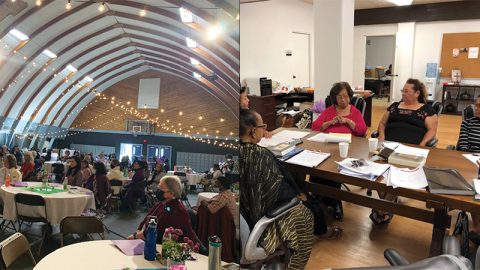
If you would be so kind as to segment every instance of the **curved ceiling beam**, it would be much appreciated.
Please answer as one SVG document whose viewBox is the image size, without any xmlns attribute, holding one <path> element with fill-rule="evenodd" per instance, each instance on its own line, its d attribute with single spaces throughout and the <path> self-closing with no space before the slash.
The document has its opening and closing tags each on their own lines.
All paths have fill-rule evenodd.
<svg viewBox="0 0 480 270">
<path fill-rule="evenodd" d="M 94 33 L 81 39 L 82 42 L 91 38 L 94 38 L 100 34 L 107 32 L 108 30 L 116 28 L 120 26 L 121 25 L 114 25 L 107 28 Z M 158 39 L 149 38 L 137 35 L 127 34 L 125 34 L 125 37 L 130 37 L 148 41 L 154 43 L 159 43 Z M 182 48 L 184 52 L 185 52 L 191 56 L 194 57 L 198 58 L 198 56 L 194 54 L 189 50 L 184 48 Z M 173 45 L 161 42 L 162 45 L 168 45 L 167 47 L 172 48 L 170 49 L 174 50 L 179 48 L 174 46 Z M 10 104 L 16 104 L 18 97 L 21 92 L 18 92 L 14 98 L 13 102 L 10 102 Z M 202 62 L 202 63 L 206 64 L 204 65 L 213 70 L 215 66 L 210 65 L 208 62 Z M 236 92 L 235 93 L 234 95 L 239 92 L 236 91 L 238 90 L 232 90 Z M 238 89 L 238 79 L 236 83 Z M 232 79 L 230 84 L 234 83 Z M 73 43 L 78 45 L 78 42 Z M 18 72 L 17 76 L 21 72 Z M 208 57 L 210 56 L 205 56 Z"/>
<path fill-rule="evenodd" d="M 131 37 L 139 40 L 143 40 L 148 39 L 147 41 L 154 43 L 154 42 L 160 45 L 169 45 L 159 41 L 156 39 L 146 38 L 142 36 L 136 35 L 125 35 L 121 37 Z M 132 43 L 133 46 L 138 47 L 146 48 L 152 50 L 161 51 L 166 53 L 175 54 L 170 51 L 164 50 L 153 46 L 145 45 L 138 43 Z M 42 89 L 48 82 L 50 80 L 54 78 L 53 73 L 46 82 L 44 82 L 30 97 L 27 102 L 26 106 L 23 106 L 25 110 L 29 106 L 33 99 L 35 93 Z M 233 99 L 238 100 L 238 92 L 235 88 L 231 86 L 234 83 L 233 80 L 229 80 L 229 85 L 231 89 L 229 92 Z M 191 56 L 196 57 L 189 49 L 183 49 L 184 54 Z M 60 68 L 62 69 L 66 67 L 67 63 L 70 63 L 79 58 L 75 56 L 75 58 L 65 62 L 65 64 Z M 91 51 L 91 49 L 97 47 L 94 46 L 80 54 L 80 57 Z M 11 104 L 16 104 L 18 107 L 17 101 L 19 93 L 15 99 Z M 213 67 L 207 62 L 203 62 L 207 68 Z M 103 46 L 108 42 L 106 41 L 99 44 Z M 89 36 L 92 38 L 95 37 L 95 33 Z M 108 41 L 115 41 L 117 38 L 113 38 Z M 219 74 L 223 80 L 224 77 L 223 74 Z M 23 86 L 22 91 L 27 87 L 28 86 Z M 181 57 L 185 58 L 179 54 L 179 58 Z M 238 80 L 236 83 L 238 89 Z M 169 47 L 173 50 L 175 48 Z M 82 42 L 86 41 L 82 39 Z M 30 83 L 26 85 L 31 85 Z"/>
<path fill-rule="evenodd" d="M 188 69 L 179 65 L 174 65 L 173 68 L 171 63 L 157 59 L 149 58 L 144 59 L 156 64 L 160 64 L 166 69 L 167 69 L 181 77 L 185 78 L 181 73 L 187 74 L 187 75 L 191 73 L 191 69 Z M 226 106 L 228 108 L 235 107 L 238 103 L 238 101 L 232 101 L 226 104 L 222 98 L 222 97 L 217 96 L 213 90 L 218 89 L 218 85 L 210 84 L 206 90 L 209 94 L 213 96 Z M 53 118 L 58 118 L 58 113 L 64 111 L 65 104 L 64 103 L 61 109 L 57 110 L 57 115 Z M 68 100 L 72 101 L 78 93 L 82 91 L 78 91 L 73 94 L 75 95 Z M 105 72 L 97 77 L 102 77 L 108 72 Z M 109 72 L 116 71 L 113 67 Z M 81 99 L 88 95 L 87 93 L 79 99 Z M 51 125 L 54 124 L 52 120 Z M 43 123 L 46 118 L 44 117 Z"/>
</svg>

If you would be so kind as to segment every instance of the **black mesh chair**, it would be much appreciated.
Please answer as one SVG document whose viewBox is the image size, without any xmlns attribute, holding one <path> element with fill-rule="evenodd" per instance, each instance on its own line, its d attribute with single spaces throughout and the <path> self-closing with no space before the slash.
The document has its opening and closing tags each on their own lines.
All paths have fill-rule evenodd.
<svg viewBox="0 0 480 270">
<path fill-rule="evenodd" d="M 18 227 L 19 232 L 21 232 L 23 222 L 29 222 L 33 223 L 36 222 L 43 223 L 47 226 L 43 229 L 42 238 L 37 241 L 41 241 L 37 256 L 39 256 L 44 242 L 49 236 L 52 230 L 51 225 L 47 218 L 47 213 L 46 202 L 44 198 L 38 195 L 25 194 L 21 193 L 17 193 L 14 197 L 17 217 Z M 25 212 L 26 206 L 31 207 L 38 207 L 43 209 L 43 213 L 37 216 Z"/>
<path fill-rule="evenodd" d="M 92 240 L 91 234 L 100 234 L 101 239 L 105 240 L 104 231 L 104 225 L 101 220 L 95 217 L 91 216 L 68 216 L 63 219 L 60 224 L 60 233 L 61 247 L 65 246 L 64 245 L 64 236 L 67 234 L 84 234 L 88 236 Z"/>
<path fill-rule="evenodd" d="M 352 97 L 350 100 L 350 104 L 357 108 L 361 113 L 363 117 L 364 116 L 366 108 L 366 103 L 364 99 L 359 97 Z M 328 107 L 332 105 L 333 103 L 333 102 L 330 96 L 327 96 L 325 99 L 325 106 Z"/>
<path fill-rule="evenodd" d="M 435 101 L 434 103 L 433 101 L 432 107 L 436 113 L 439 118 L 443 110 L 443 104 L 441 102 L 437 101 Z"/>
</svg>

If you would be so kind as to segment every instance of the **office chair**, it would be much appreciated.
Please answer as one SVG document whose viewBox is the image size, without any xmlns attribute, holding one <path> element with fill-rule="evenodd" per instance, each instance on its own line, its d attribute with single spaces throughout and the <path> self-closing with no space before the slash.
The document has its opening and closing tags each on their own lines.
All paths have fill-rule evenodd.
<svg viewBox="0 0 480 270">
<path fill-rule="evenodd" d="M 356 270 L 389 270 L 393 269 L 410 270 L 418 269 L 431 270 L 437 270 L 441 269 L 450 270 L 474 270 L 470 260 L 460 255 L 460 245 L 457 239 L 453 236 L 445 236 L 442 247 L 443 254 L 441 255 L 425 259 L 412 263 L 410 263 L 395 250 L 393 249 L 387 249 L 383 252 L 385 257 L 391 266 L 370 267 L 348 268 L 343 268 L 341 269 Z M 480 269 L 478 265 L 474 268 L 476 269 Z M 477 258 L 479 254 L 477 250 Z"/>
<path fill-rule="evenodd" d="M 240 217 L 240 236 L 242 248 L 242 255 L 240 262 L 242 268 L 249 268 L 258 269 L 266 265 L 268 261 L 281 256 L 285 256 L 284 262 L 282 262 L 270 265 L 268 269 L 285 269 L 285 262 L 288 262 L 288 251 L 285 246 L 281 246 L 272 254 L 267 254 L 259 242 L 260 238 L 267 226 L 287 213 L 300 203 L 299 199 L 295 198 L 290 201 L 270 211 L 255 224 L 254 228 L 250 231 L 249 226 L 241 214 Z"/>
<path fill-rule="evenodd" d="M 366 103 L 364 99 L 359 97 L 355 97 L 355 96 L 350 99 L 350 104 L 357 108 L 362 114 L 362 116 L 364 116 L 366 108 Z M 325 98 L 325 106 L 326 108 L 332 105 L 333 104 L 332 100 L 329 95 Z"/>
<path fill-rule="evenodd" d="M 433 101 L 432 107 L 436 113 L 439 118 L 443 110 L 443 106 L 441 102 L 437 101 L 435 101 L 434 103 Z"/>
</svg>

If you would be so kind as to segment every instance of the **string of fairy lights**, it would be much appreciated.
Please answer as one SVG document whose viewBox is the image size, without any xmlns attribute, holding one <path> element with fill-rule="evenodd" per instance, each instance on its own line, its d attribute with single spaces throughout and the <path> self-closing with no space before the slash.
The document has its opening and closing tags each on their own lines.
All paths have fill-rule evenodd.
<svg viewBox="0 0 480 270">
<path fill-rule="evenodd" d="M 76 115 L 96 102 L 106 102 L 110 101 L 111 107 L 89 119 L 65 129 L 59 128 L 53 131 L 41 133 L 24 133 L 14 129 L 13 133 L 17 138 L 38 137 L 64 138 L 98 129 L 112 123 L 124 116 L 129 115 L 148 122 L 165 131 L 200 142 L 230 148 L 237 148 L 238 138 L 235 138 L 237 132 L 229 131 L 230 137 L 220 137 L 220 130 L 209 130 L 191 125 L 187 126 L 180 122 L 171 123 L 169 119 L 161 120 L 157 117 L 153 118 L 131 106 L 131 101 L 120 102 L 113 96 L 108 96 L 94 88 L 89 87 L 93 82 L 92 77 L 79 73 L 84 78 L 77 80 L 58 95 L 57 99 L 69 94 L 79 91 L 84 91 L 95 94 L 95 98 L 83 107 L 63 116 L 63 120 Z M 11 38 L 8 42 L 0 40 L 0 49 L 8 51 L 10 55 L 20 55 L 24 61 L 32 61 L 18 77 L 9 82 L 0 89 L 0 95 L 16 85 L 20 79 L 24 79 L 34 72 L 53 72 L 53 77 L 62 76 L 62 80 L 65 84 L 69 84 L 72 78 L 78 70 L 70 64 L 63 67 L 50 67 L 58 57 L 48 49 L 34 59 L 30 58 L 19 52 L 27 42 L 31 41 L 29 37 L 16 29 L 12 29 L 9 33 L 18 43 L 12 43 Z M 182 22 L 193 28 L 197 22 L 194 14 L 188 9 L 180 7 L 179 12 Z M 77 130 L 90 123 L 104 117 L 115 110 L 120 110 L 124 113 L 115 116 L 107 121 L 102 121 L 98 124 L 82 130 Z M 220 25 L 211 25 L 207 32 L 208 41 L 216 39 L 222 32 Z M 32 113 L 26 110 L 19 116 L 14 120 L 26 120 L 28 116 L 33 123 L 40 107 L 37 107 Z M 197 48 L 197 42 L 186 36 L 186 46 L 191 49 Z M 191 64 L 198 69 L 208 69 L 198 60 L 191 58 Z M 218 120 L 207 119 L 204 115 L 195 116 L 200 124 L 203 121 L 211 123 Z M 106 9 L 106 1 L 98 1 L 98 11 L 103 13 Z M 147 15 L 145 7 L 139 10 L 139 16 L 143 17 Z M 67 0 L 65 8 L 69 11 L 72 7 L 72 1 Z M 199 80 L 203 77 L 193 71 L 193 77 Z M 44 0 L 36 0 L 35 4 L 40 7 Z M 184 112 L 180 111 L 172 113 L 182 116 Z M 52 124 L 61 116 L 57 115 L 51 122 Z M 219 118 L 220 123 L 226 122 L 224 118 Z M 162 107 L 160 113 L 168 114 Z M 46 125 L 46 119 L 42 124 Z"/>
</svg>

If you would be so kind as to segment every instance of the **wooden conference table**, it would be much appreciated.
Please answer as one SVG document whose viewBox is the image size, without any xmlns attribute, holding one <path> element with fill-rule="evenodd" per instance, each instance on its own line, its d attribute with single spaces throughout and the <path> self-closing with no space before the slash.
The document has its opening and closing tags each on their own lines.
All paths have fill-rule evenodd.
<svg viewBox="0 0 480 270">
<path fill-rule="evenodd" d="M 323 143 L 308 141 L 307 138 L 312 136 L 318 132 L 313 132 L 302 139 L 303 143 L 297 146 L 310 150 L 318 150 L 331 153 L 330 157 L 318 166 L 313 168 L 285 163 L 292 173 L 296 173 L 299 179 L 304 179 L 306 174 L 338 182 L 378 191 L 386 192 L 414 200 L 425 202 L 426 208 L 422 208 L 400 204 L 380 199 L 335 188 L 320 183 L 304 182 L 298 184 L 305 190 L 312 193 L 335 198 L 363 206 L 386 211 L 417 220 L 433 224 L 432 240 L 430 248 L 430 256 L 441 255 L 441 247 L 446 231 L 450 226 L 451 218 L 447 211 L 456 209 L 471 212 L 480 213 L 480 202 L 474 201 L 472 196 L 432 194 L 425 190 L 416 190 L 404 188 L 393 188 L 381 182 L 384 177 L 380 177 L 375 181 L 370 181 L 346 175 L 340 174 L 335 161 L 343 160 L 339 155 L 338 143 Z M 463 152 L 434 148 L 429 148 L 430 150 L 425 166 L 456 169 L 471 184 L 473 179 L 477 177 L 477 167 L 462 156 Z M 370 158 L 367 138 L 352 136 L 352 142 L 349 147 L 348 157 L 357 158 Z M 273 133 L 286 129 L 280 128 Z"/>
</svg>

